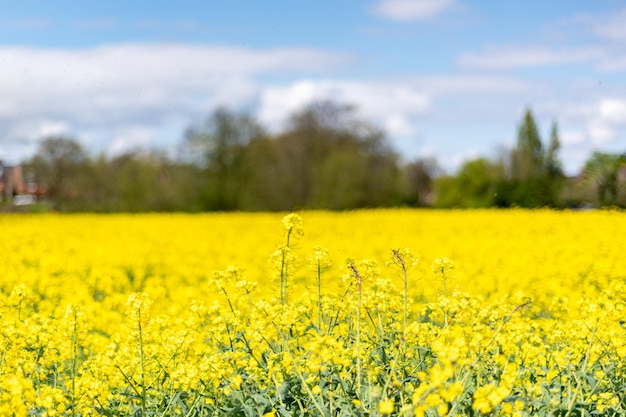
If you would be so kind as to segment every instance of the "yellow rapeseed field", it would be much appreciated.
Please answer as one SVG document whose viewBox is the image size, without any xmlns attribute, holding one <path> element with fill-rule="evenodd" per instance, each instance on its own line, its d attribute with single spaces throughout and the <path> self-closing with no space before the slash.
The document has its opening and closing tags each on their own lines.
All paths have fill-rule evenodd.
<svg viewBox="0 0 626 417">
<path fill-rule="evenodd" d="M 480 415 L 531 416 L 625 415 L 626 363 L 626 214 L 619 211 L 482 210 L 438 211 L 408 210 L 278 213 L 97 215 L 5 215 L 0 218 L 0 416 L 283 416 L 300 415 L 339 416 L 476 416 Z"/>
</svg>

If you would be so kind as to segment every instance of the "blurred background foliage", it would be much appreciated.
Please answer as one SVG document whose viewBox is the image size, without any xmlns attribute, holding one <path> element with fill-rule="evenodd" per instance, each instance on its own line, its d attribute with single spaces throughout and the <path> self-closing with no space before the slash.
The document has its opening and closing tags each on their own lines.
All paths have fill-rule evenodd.
<svg viewBox="0 0 626 417">
<path fill-rule="evenodd" d="M 76 138 L 50 137 L 42 141 L 36 154 L 22 166 L 34 181 L 46 185 L 46 203 L 55 211 L 127 212 L 166 211 L 287 211 L 307 208 L 337 210 L 391 206 L 456 208 L 499 207 L 573 207 L 626 206 L 626 159 L 624 155 L 597 152 L 590 156 L 578 175 L 568 178 L 564 173 L 558 156 L 560 145 L 557 123 L 553 123 L 548 141 L 542 139 L 531 110 L 526 110 L 517 128 L 517 143 L 513 148 L 504 150 L 494 159 L 480 157 L 465 161 L 455 173 L 444 173 L 436 160 L 429 158 L 406 160 L 393 149 L 384 131 L 358 116 L 355 107 L 330 101 L 310 103 L 306 108 L 291 115 L 285 129 L 272 134 L 250 115 L 221 108 L 211 113 L 203 123 L 189 127 L 184 134 L 176 156 L 160 151 L 140 149 L 115 156 L 89 155 Z"/>
</svg>

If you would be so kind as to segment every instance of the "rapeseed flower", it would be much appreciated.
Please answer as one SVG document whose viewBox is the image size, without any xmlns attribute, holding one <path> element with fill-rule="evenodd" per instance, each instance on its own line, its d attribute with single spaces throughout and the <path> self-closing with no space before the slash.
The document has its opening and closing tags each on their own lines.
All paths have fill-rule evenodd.
<svg viewBox="0 0 626 417">
<path fill-rule="evenodd" d="M 626 244 L 613 237 L 626 232 L 624 213 L 510 210 L 448 211 L 382 210 L 345 213 L 306 212 L 307 234 L 303 233 L 301 215 L 247 214 L 68 216 L 16 216 L 3 224 L 2 252 L 14 254 L 0 265 L 0 344 L 3 376 L 0 380 L 0 415 L 88 415 L 101 411 L 112 415 L 159 414 L 201 410 L 212 414 L 242 406 L 249 415 L 279 415 L 299 409 L 323 413 L 333 404 L 347 413 L 430 415 L 486 413 L 527 416 L 540 408 L 555 415 L 576 403 L 576 412 L 622 414 L 626 411 L 618 396 L 626 371 L 626 339 L 624 335 Z M 341 269 L 332 269 L 330 260 L 350 257 L 369 260 L 355 263 L 344 286 Z M 288 277 L 289 303 L 278 303 L 272 274 Z M 406 279 L 398 280 L 398 264 L 382 264 L 398 246 L 398 255 L 411 266 Z M 298 255 L 308 253 L 309 268 L 299 268 Z M 271 239 L 280 227 L 282 242 Z M 272 263 L 265 260 L 278 247 Z M 422 278 L 434 275 L 437 283 Z"/>
<path fill-rule="evenodd" d="M 284 228 L 284 232 L 285 236 L 293 238 L 300 238 L 304 236 L 304 232 L 303 221 L 301 216 L 295 213 L 292 213 L 287 215 L 282 219 L 282 223 Z"/>
<path fill-rule="evenodd" d="M 394 409 L 394 401 L 392 400 L 384 400 L 379 402 L 378 409 L 379 413 L 384 414 L 389 414 L 393 413 Z"/>
</svg>

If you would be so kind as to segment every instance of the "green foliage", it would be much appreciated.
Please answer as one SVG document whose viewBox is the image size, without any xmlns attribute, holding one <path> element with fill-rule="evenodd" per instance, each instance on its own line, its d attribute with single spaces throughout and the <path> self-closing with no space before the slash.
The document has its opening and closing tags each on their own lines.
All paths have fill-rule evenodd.
<svg viewBox="0 0 626 417">
<path fill-rule="evenodd" d="M 527 109 L 518 130 L 518 139 L 517 146 L 510 152 L 508 160 L 508 174 L 501 178 L 496 187 L 495 205 L 501 207 L 517 206 L 522 207 L 561 206 L 560 195 L 564 182 L 564 176 L 561 164 L 558 158 L 558 151 L 560 147 L 560 142 L 556 122 L 552 124 L 549 143 L 546 147 L 542 141 L 535 121 L 531 111 Z"/>
<path fill-rule="evenodd" d="M 441 176 L 437 162 L 433 159 L 402 160 L 392 148 L 384 132 L 359 117 L 354 107 L 329 101 L 314 102 L 292 115 L 283 131 L 271 135 L 250 115 L 219 108 L 201 124 L 189 128 L 185 133 L 180 155 L 177 159 L 160 152 L 134 151 L 110 157 L 102 155 L 91 159 L 79 142 L 71 138 L 51 137 L 42 142 L 33 158 L 25 164 L 37 183 L 44 184 L 47 190 L 46 204 L 58 211 L 140 212 L 145 211 L 287 211 L 304 208 L 337 210 L 384 206 L 487 207 L 558 207 L 571 203 L 583 204 L 594 191 L 598 205 L 625 205 L 626 201 L 620 194 L 620 172 L 625 160 L 623 155 L 595 152 L 585 165 L 586 188 L 566 179 L 558 153 L 561 146 L 556 122 L 551 125 L 549 142 L 544 143 L 531 110 L 527 109 L 518 128 L 516 146 L 497 160 L 481 158 L 466 161 L 455 175 Z"/>
<path fill-rule="evenodd" d="M 545 158 L 544 147 L 535 121 L 531 111 L 528 108 L 525 112 L 522 122 L 518 129 L 517 146 L 513 151 L 511 155 L 511 168 L 513 178 L 527 179 L 528 178 L 541 176 L 544 172 Z"/>
<path fill-rule="evenodd" d="M 246 165 L 252 174 L 242 188 L 242 201 L 239 208 L 251 210 L 291 210 L 295 208 L 318 208 L 341 209 L 382 206 L 398 200 L 399 169 L 397 156 L 390 147 L 383 133 L 357 117 L 354 108 L 326 101 L 312 104 L 303 110 L 292 115 L 286 131 L 274 136 L 257 137 L 247 145 Z"/>
<path fill-rule="evenodd" d="M 401 191 L 404 203 L 410 206 L 414 206 L 418 207 L 429 206 L 433 203 L 433 194 L 435 190 L 435 179 L 439 172 L 439 168 L 435 159 L 431 158 L 426 158 L 414 161 L 407 164 L 401 169 Z"/>
<path fill-rule="evenodd" d="M 452 207 L 475 208 L 493 206 L 497 199 L 497 187 L 501 178 L 503 169 L 500 165 L 492 162 L 484 158 L 480 158 L 472 160 L 466 161 L 462 166 L 456 176 L 448 176 L 439 178 L 436 182 L 437 196 L 435 203 L 435 207 Z"/>
<path fill-rule="evenodd" d="M 35 155 L 29 163 L 29 167 L 38 178 L 46 178 L 47 192 L 49 200 L 55 209 L 60 210 L 67 209 L 70 203 L 80 192 L 81 187 L 87 168 L 87 155 L 81 144 L 73 139 L 61 137 L 50 137 L 41 142 Z"/>
<path fill-rule="evenodd" d="M 603 206 L 617 205 L 619 202 L 619 174 L 620 170 L 626 163 L 626 156 L 624 155 L 594 152 L 590 158 L 586 161 L 584 168 L 585 174 L 589 180 L 595 183 L 597 190 L 599 204 Z"/>
<path fill-rule="evenodd" d="M 209 117 L 203 126 L 192 128 L 186 132 L 185 144 L 197 157 L 201 168 L 202 178 L 198 195 L 205 209 L 212 210 L 232 210 L 241 208 L 241 201 L 245 186 L 251 174 L 246 162 L 249 143 L 256 138 L 262 137 L 265 133 L 259 124 L 246 114 L 235 114 L 223 108 L 219 108 Z"/>
<path fill-rule="evenodd" d="M 174 162 L 164 155 L 156 152 L 130 152 L 110 158 L 101 155 L 93 159 L 89 159 L 78 142 L 67 138 L 52 138 L 44 141 L 35 155 L 26 165 L 27 169 L 35 175 L 35 181 L 46 184 L 48 192 L 47 199 L 55 210 L 71 211 L 126 212 L 162 211 L 192 211 L 201 209 L 194 202 L 193 190 L 191 186 L 194 182 L 195 170 L 193 166 Z"/>
<path fill-rule="evenodd" d="M 525 112 L 517 134 L 517 145 L 505 155 L 502 161 L 491 161 L 481 158 L 465 162 L 456 175 L 437 178 L 435 207 L 461 207 L 470 208 L 495 206 L 502 207 L 537 207 L 548 206 L 557 207 L 561 205 L 560 197 L 565 180 L 561 162 L 558 157 L 560 142 L 556 122 L 551 127 L 549 144 L 545 146 L 541 138 L 532 112 L 528 108 Z"/>
</svg>

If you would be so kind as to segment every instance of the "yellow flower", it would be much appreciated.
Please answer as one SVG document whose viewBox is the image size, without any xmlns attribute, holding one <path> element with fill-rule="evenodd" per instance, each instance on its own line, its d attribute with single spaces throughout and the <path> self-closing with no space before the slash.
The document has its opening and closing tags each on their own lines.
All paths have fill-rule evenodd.
<svg viewBox="0 0 626 417">
<path fill-rule="evenodd" d="M 231 378 L 231 385 L 234 389 L 239 390 L 243 381 L 243 377 L 239 374 L 238 374 Z"/>
<path fill-rule="evenodd" d="M 401 248 L 399 249 L 392 249 L 391 254 L 391 259 L 390 264 L 399 266 L 402 270 L 408 270 L 418 265 L 419 260 L 413 253 L 410 248 Z"/>
<path fill-rule="evenodd" d="M 391 414 L 394 410 L 394 404 L 393 400 L 384 400 L 379 403 L 378 410 L 381 414 Z"/>
<path fill-rule="evenodd" d="M 624 379 L 623 367 L 613 365 L 626 358 L 625 317 L 626 282 L 621 278 L 626 267 L 626 244 L 614 237 L 626 234 L 626 212 L 610 211 L 578 212 L 518 209 L 453 211 L 383 210 L 340 213 L 307 211 L 306 225 L 316 232 L 303 236 L 300 216 L 287 216 L 279 229 L 291 238 L 274 253 L 275 266 L 263 261 L 274 251 L 275 215 L 260 213 L 177 215 L 47 215 L 1 218 L 3 253 L 11 253 L 0 265 L 0 342 L 3 376 L 0 380 L 0 415 L 55 414 L 91 415 L 95 410 L 129 416 L 139 407 L 137 396 L 129 394 L 143 382 L 153 405 L 162 402 L 172 389 L 186 393 L 189 405 L 201 401 L 217 406 L 226 394 L 247 398 L 246 383 L 264 392 L 276 390 L 287 395 L 302 377 L 316 397 L 326 394 L 319 382 L 341 379 L 355 386 L 357 363 L 361 366 L 364 400 L 337 398 L 357 410 L 380 415 L 444 415 L 466 393 L 462 380 L 482 383 L 471 399 L 474 414 L 527 415 L 538 401 L 554 409 L 577 399 L 553 384 L 569 384 L 572 363 L 589 363 L 583 379 L 594 378 L 599 384 L 587 404 L 598 413 L 620 413 L 620 397 L 605 383 Z M 323 299 L 313 294 L 319 274 L 300 269 L 296 256 L 301 249 L 311 255 L 312 266 L 325 265 L 328 253 L 373 260 L 353 264 L 363 280 L 359 359 L 356 355 L 354 274 L 349 274 L 353 288 L 347 293 L 339 271 L 323 280 Z M 418 277 L 434 276 L 427 263 L 416 263 L 407 280 L 407 324 L 402 325 L 403 292 L 393 284 L 399 266 L 379 264 L 396 244 L 412 247 L 422 259 L 434 259 L 442 253 L 453 253 L 457 267 L 443 257 L 433 263 L 437 277 L 447 279 L 457 272 L 460 278 L 443 298 L 438 287 Z M 271 274 L 278 271 L 288 278 L 289 304 L 281 306 L 271 298 L 276 289 Z M 304 395 L 301 409 L 305 414 L 316 412 L 314 401 Z M 388 381 L 388 391 L 368 389 L 371 381 Z M 383 395 L 390 391 L 404 402 L 397 405 Z M 311 326 L 320 310 L 322 326 Z M 520 308 L 528 298 L 533 300 L 532 307 Z M 407 381 L 400 376 L 411 374 L 417 379 Z M 397 252 L 406 261 L 409 252 Z M 546 379 L 553 383 L 546 394 Z M 281 415 L 276 409 L 264 415 Z M 322 241 L 327 248 L 313 246 Z"/>
<path fill-rule="evenodd" d="M 332 264 L 331 258 L 330 258 L 328 249 L 320 246 L 313 246 L 313 254 L 309 258 L 309 265 L 312 270 L 317 271 L 319 267 L 319 269 L 324 269 L 329 268 Z"/>
<path fill-rule="evenodd" d="M 455 265 L 451 260 L 446 257 L 440 257 L 435 259 L 431 267 L 432 271 L 437 274 L 441 274 L 443 275 L 448 273 L 455 269 Z M 452 278 L 449 275 L 448 278 Z"/>
<path fill-rule="evenodd" d="M 135 293 L 130 295 L 127 300 L 126 307 L 126 314 L 130 317 L 133 322 L 139 323 L 143 325 L 147 323 L 151 316 L 152 301 L 147 293 L 144 292 L 140 293 Z"/>
<path fill-rule="evenodd" d="M 510 402 L 506 402 L 504 403 L 503 403 L 501 408 L 502 412 L 506 415 L 512 415 L 513 409 L 513 404 Z"/>
<path fill-rule="evenodd" d="M 287 215 L 282 219 L 282 223 L 284 227 L 285 231 L 285 235 L 292 238 L 301 238 L 304 234 L 303 221 L 300 215 L 292 213 Z"/>
<path fill-rule="evenodd" d="M 473 408 L 484 414 L 487 414 L 492 410 L 492 406 L 490 402 L 485 398 L 475 398 L 471 408 Z"/>
<path fill-rule="evenodd" d="M 441 393 L 442 398 L 446 401 L 449 402 L 455 399 L 463 393 L 463 385 L 461 382 L 455 381 L 446 389 L 444 389 Z"/>
</svg>

